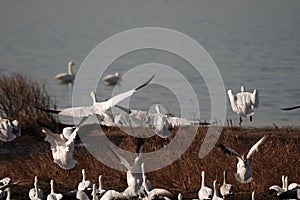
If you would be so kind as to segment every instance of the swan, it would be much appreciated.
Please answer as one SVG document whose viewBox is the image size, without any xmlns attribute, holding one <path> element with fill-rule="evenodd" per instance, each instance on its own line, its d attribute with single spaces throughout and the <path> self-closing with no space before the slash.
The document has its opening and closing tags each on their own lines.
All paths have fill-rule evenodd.
<svg viewBox="0 0 300 200">
<path fill-rule="evenodd" d="M 198 198 L 201 200 L 207 199 L 211 199 L 213 194 L 213 190 L 210 188 L 205 186 L 205 173 L 203 170 L 201 173 L 202 180 L 201 181 L 201 187 L 198 193 Z"/>
<path fill-rule="evenodd" d="M 121 78 L 121 74 L 118 72 L 114 73 L 116 74 L 109 74 L 103 77 L 102 80 L 106 82 L 106 83 L 110 85 L 114 85 L 117 84 L 117 83 L 120 79 Z"/>
<path fill-rule="evenodd" d="M 107 190 L 103 189 L 102 182 L 102 175 L 99 175 L 98 182 L 99 182 L 99 186 L 97 190 L 96 188 L 96 194 L 100 196 L 104 196 L 103 195 L 106 191 Z"/>
<path fill-rule="evenodd" d="M 146 174 L 145 175 L 144 163 L 142 163 L 141 166 L 142 174 L 143 178 L 143 182 L 142 185 L 144 189 L 148 192 L 151 190 L 152 190 L 152 185 L 150 180 L 148 180 Z"/>
<path fill-rule="evenodd" d="M 93 184 L 93 189 L 91 194 L 93 198 L 91 199 L 94 200 L 98 200 L 99 199 L 97 195 L 97 191 L 96 184 Z"/>
<path fill-rule="evenodd" d="M 44 140 L 50 143 L 51 147 L 52 155 L 54 163 L 55 163 L 60 167 L 65 170 L 68 170 L 74 168 L 77 163 L 77 161 L 73 159 L 74 145 L 75 140 L 77 133 L 79 129 L 85 122 L 87 118 L 83 118 L 79 124 L 78 126 L 72 127 L 65 127 L 63 130 L 62 134 L 56 134 L 51 131 L 51 130 L 44 127 L 42 127 L 42 131 L 46 136 Z"/>
<path fill-rule="evenodd" d="M 243 154 L 242 156 L 239 154 L 234 150 L 221 144 L 219 146 L 222 151 L 227 154 L 236 156 L 238 160 L 237 167 L 237 173 L 235 173 L 235 176 L 236 180 L 242 183 L 250 183 L 252 180 L 252 170 L 251 163 L 250 159 L 252 155 L 256 152 L 258 152 L 258 148 L 264 144 L 270 136 L 271 134 L 269 133 L 261 138 L 261 139 L 252 146 L 245 158 Z"/>
<path fill-rule="evenodd" d="M 154 74 L 148 81 L 141 85 L 137 87 L 126 92 L 121 93 L 107 100 L 108 101 L 98 102 L 96 100 L 95 94 L 94 92 L 90 92 L 90 96 L 91 96 L 93 100 L 93 104 L 90 106 L 73 107 L 59 110 L 54 110 L 41 108 L 37 108 L 43 111 L 55 113 L 61 115 L 75 117 L 87 117 L 91 115 L 96 115 L 99 121 L 102 122 L 108 117 L 111 118 L 113 117 L 109 116 L 111 114 L 110 109 L 117 104 L 123 100 L 133 95 L 135 92 L 149 84 L 150 82 L 154 77 Z"/>
<path fill-rule="evenodd" d="M 86 193 L 82 190 L 78 190 L 76 193 L 76 199 L 81 200 L 89 200 L 89 198 Z"/>
<path fill-rule="evenodd" d="M 141 146 L 138 155 L 134 160 L 134 161 L 133 165 L 130 165 L 127 160 L 120 155 L 115 149 L 111 148 L 111 149 L 114 154 L 120 161 L 123 166 L 126 167 L 127 171 L 127 184 L 128 186 L 123 193 L 125 196 L 136 197 L 140 195 L 140 190 L 142 186 L 143 180 L 141 165 L 141 154 L 143 146 Z"/>
<path fill-rule="evenodd" d="M 55 79 L 59 80 L 64 83 L 72 83 L 74 81 L 75 77 L 75 76 L 72 70 L 72 67 L 75 65 L 74 62 L 70 61 L 68 63 L 68 72 L 62 73 L 57 74 L 55 77 Z"/>
<path fill-rule="evenodd" d="M 20 136 L 21 132 L 19 124 L 17 120 L 15 120 L 12 122 L 11 123 L 9 119 L 1 119 L 0 122 L 0 140 L 4 142 L 10 142 L 14 140 L 17 136 Z"/>
<path fill-rule="evenodd" d="M 154 129 L 155 134 L 162 138 L 167 138 L 173 135 L 172 134 L 168 129 L 167 124 L 167 115 L 161 113 L 160 109 L 158 105 L 155 105 L 155 107 L 156 113 L 150 113 L 146 111 L 132 109 L 132 110 L 126 108 L 118 105 L 116 105 L 116 107 L 124 111 L 129 114 L 129 115 L 135 119 L 136 119 L 141 122 L 141 126 L 144 123 L 150 128 Z"/>
<path fill-rule="evenodd" d="M 288 176 L 285 176 L 285 191 L 295 189 L 293 188 L 300 187 L 300 184 L 296 183 L 292 183 L 288 184 Z"/>
<path fill-rule="evenodd" d="M 218 196 L 217 185 L 217 180 L 214 180 L 213 183 L 213 195 L 212 200 L 222 200 L 224 199 Z"/>
<path fill-rule="evenodd" d="M 256 194 L 256 192 L 254 190 L 251 194 L 251 200 L 255 200 Z"/>
<path fill-rule="evenodd" d="M 29 194 L 29 198 L 32 200 L 39 200 L 43 199 L 43 193 L 42 189 L 38 188 L 38 178 L 39 177 L 35 176 L 34 181 L 34 188 L 30 189 Z"/>
<path fill-rule="evenodd" d="M 240 117 L 240 125 L 242 122 L 242 117 L 245 117 L 250 116 L 250 121 L 252 121 L 252 117 L 254 113 L 254 108 L 258 108 L 259 102 L 259 95 L 258 90 L 254 89 L 253 93 L 247 92 L 245 92 L 245 87 L 243 86 L 241 86 L 241 92 L 240 92 L 235 95 L 232 93 L 232 89 L 227 91 L 231 105 L 233 111 L 237 113 Z"/>
<path fill-rule="evenodd" d="M 59 193 L 55 193 L 54 190 L 54 181 L 52 178 L 50 182 L 51 191 L 49 195 L 47 196 L 47 200 L 58 200 L 62 199 L 63 195 Z"/>
<path fill-rule="evenodd" d="M 283 174 L 281 179 L 282 181 L 282 187 L 281 187 L 277 185 L 273 185 L 269 187 L 270 192 L 271 191 L 275 191 L 277 192 L 277 196 L 286 191 L 285 177 Z"/>
<path fill-rule="evenodd" d="M 119 192 L 115 190 L 108 190 L 101 198 L 100 200 L 112 200 L 116 199 L 121 200 L 129 200 L 131 199 L 129 195 L 128 197 L 128 195 L 121 192 Z"/>
<path fill-rule="evenodd" d="M 81 191 L 86 190 L 92 190 L 93 184 L 91 181 L 87 180 L 86 179 L 86 174 L 85 169 L 82 169 L 82 180 L 78 185 L 78 190 L 83 190 Z"/>
<path fill-rule="evenodd" d="M 230 195 L 234 193 L 234 188 L 232 184 L 227 183 L 227 172 L 225 169 L 223 173 L 224 178 L 222 186 L 220 188 L 220 192 L 223 198 L 225 198 L 225 196 Z"/>
<path fill-rule="evenodd" d="M 11 179 L 8 177 L 1 179 L 0 182 L 0 199 L 4 199 L 6 196 L 6 200 L 10 200 L 11 191 L 10 188 L 11 187 L 16 185 L 20 182 L 17 182 L 11 183 Z"/>
<path fill-rule="evenodd" d="M 293 107 L 281 108 L 281 110 L 285 110 L 286 111 L 298 109 L 300 108 L 300 106 L 295 106 Z"/>
</svg>

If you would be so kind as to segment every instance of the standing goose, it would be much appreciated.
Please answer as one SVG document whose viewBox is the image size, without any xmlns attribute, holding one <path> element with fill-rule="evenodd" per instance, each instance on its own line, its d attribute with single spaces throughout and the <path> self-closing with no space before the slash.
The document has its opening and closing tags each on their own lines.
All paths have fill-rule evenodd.
<svg viewBox="0 0 300 200">
<path fill-rule="evenodd" d="M 201 173 L 202 180 L 201 181 L 201 187 L 198 193 L 198 196 L 200 200 L 211 199 L 213 194 L 213 190 L 210 188 L 205 186 L 205 173 L 203 170 Z"/>
<path fill-rule="evenodd" d="M 232 93 L 232 89 L 227 91 L 231 105 L 233 111 L 237 113 L 240 117 L 240 125 L 242 122 L 242 117 L 245 117 L 250 116 L 250 121 L 252 121 L 252 117 L 254 113 L 254 108 L 258 108 L 259 102 L 259 95 L 258 90 L 254 89 L 253 93 L 247 92 L 245 92 L 245 87 L 243 86 L 241 86 L 241 92 L 240 92 L 235 95 Z"/>
<path fill-rule="evenodd" d="M 238 160 L 237 167 L 237 173 L 235 173 L 235 176 L 236 180 L 242 183 L 250 183 L 252 180 L 252 174 L 251 163 L 250 159 L 252 155 L 256 152 L 258 152 L 258 148 L 265 143 L 270 136 L 271 134 L 269 133 L 261 138 L 261 139 L 252 146 L 245 158 L 243 154 L 242 156 L 239 154 L 234 150 L 221 144 L 219 146 L 222 151 L 227 154 L 236 156 Z"/>
<path fill-rule="evenodd" d="M 79 129 L 85 122 L 87 118 L 83 118 L 79 124 L 78 126 L 72 127 L 65 127 L 62 134 L 56 134 L 51 131 L 51 130 L 44 127 L 42 127 L 42 131 L 46 136 L 44 140 L 50 143 L 54 163 L 55 163 L 60 167 L 65 170 L 68 170 L 74 168 L 77 163 L 77 161 L 73 159 L 74 145 L 76 136 Z"/>
<path fill-rule="evenodd" d="M 62 82 L 63 83 L 72 83 L 74 81 L 75 77 L 74 73 L 73 72 L 72 67 L 74 66 L 74 62 L 70 61 L 68 63 L 68 72 L 56 74 L 58 75 L 55 76 L 55 80 L 56 79 Z"/>
<path fill-rule="evenodd" d="M 149 84 L 150 82 L 154 77 L 153 75 L 150 79 L 143 84 L 135 88 L 125 92 L 119 94 L 105 101 L 101 102 L 96 102 L 95 94 L 92 92 L 89 94 L 91 95 L 93 99 L 93 103 L 91 106 L 87 106 L 73 107 L 59 110 L 55 110 L 39 108 L 37 108 L 46 112 L 50 112 L 55 113 L 61 115 L 73 117 L 87 117 L 91 115 L 96 115 L 99 121 L 101 122 L 105 121 L 106 117 L 112 118 L 112 116 L 110 116 L 111 112 L 111 108 L 113 107 L 120 102 L 129 97 L 133 95 L 135 92 Z"/>
<path fill-rule="evenodd" d="M 212 200 L 222 200 L 224 199 L 218 196 L 217 185 L 217 180 L 214 180 L 213 183 L 213 196 Z"/>
<path fill-rule="evenodd" d="M 29 198 L 32 200 L 39 200 L 43 199 L 43 193 L 42 189 L 38 188 L 38 178 L 39 177 L 35 176 L 34 181 L 34 188 L 30 189 L 29 194 Z"/>
<path fill-rule="evenodd" d="M 78 190 L 83 190 L 81 191 L 88 190 L 92 190 L 93 184 L 91 181 L 87 180 L 86 179 L 86 174 L 85 169 L 82 169 L 82 180 L 78 185 Z"/>
<path fill-rule="evenodd" d="M 51 191 L 49 195 L 47 196 L 47 200 L 58 200 L 62 199 L 63 195 L 59 193 L 55 193 L 54 190 L 54 182 L 52 178 L 50 182 Z"/>
<path fill-rule="evenodd" d="M 234 193 L 234 188 L 232 184 L 227 183 L 227 172 L 228 171 L 224 170 L 223 175 L 224 177 L 223 184 L 220 188 L 220 192 L 223 198 L 225 198 L 225 196 L 230 195 Z"/>
</svg>

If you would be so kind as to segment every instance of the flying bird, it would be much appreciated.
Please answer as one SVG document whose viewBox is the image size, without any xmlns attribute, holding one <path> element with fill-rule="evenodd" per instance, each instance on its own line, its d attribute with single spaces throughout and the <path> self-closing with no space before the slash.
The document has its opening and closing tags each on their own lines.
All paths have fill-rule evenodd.
<svg viewBox="0 0 300 200">
<path fill-rule="evenodd" d="M 230 155 L 236 156 L 238 160 L 237 167 L 237 173 L 235 173 L 235 176 L 236 180 L 242 183 L 250 183 L 252 180 L 252 176 L 251 157 L 255 154 L 253 153 L 258 152 L 258 148 L 264 144 L 267 141 L 271 134 L 270 133 L 264 136 L 257 142 L 251 147 L 246 157 L 243 154 L 242 156 L 234 150 L 222 144 L 219 145 L 220 149 L 225 153 L 229 154 Z"/>
<path fill-rule="evenodd" d="M 254 108 L 258 108 L 259 104 L 259 94 L 257 89 L 253 89 L 255 90 L 251 93 L 249 92 L 245 92 L 245 87 L 243 86 L 241 86 L 241 92 L 240 92 L 235 95 L 233 94 L 232 90 L 229 90 L 227 91 L 231 105 L 233 111 L 237 113 L 240 117 L 240 125 L 242 122 L 242 117 L 245 117 L 250 116 L 250 121 L 252 121 L 252 117 L 254 114 Z"/>
</svg>

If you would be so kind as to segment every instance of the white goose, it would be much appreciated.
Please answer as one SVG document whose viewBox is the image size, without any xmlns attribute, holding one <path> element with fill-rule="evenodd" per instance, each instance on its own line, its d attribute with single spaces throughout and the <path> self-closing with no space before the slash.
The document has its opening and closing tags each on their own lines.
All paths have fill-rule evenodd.
<svg viewBox="0 0 300 200">
<path fill-rule="evenodd" d="M 252 174 L 251 163 L 250 159 L 252 155 L 256 152 L 258 152 L 258 148 L 264 144 L 270 136 L 271 134 L 269 133 L 261 138 L 261 139 L 252 146 L 245 158 L 243 154 L 242 156 L 239 154 L 234 150 L 221 144 L 219 146 L 224 153 L 228 153 L 227 154 L 236 156 L 238 160 L 237 167 L 237 173 L 235 173 L 235 176 L 236 180 L 242 183 L 250 183 L 252 180 Z"/>
<path fill-rule="evenodd" d="M 245 117 L 250 116 L 250 121 L 252 121 L 252 116 L 254 113 L 254 108 L 258 108 L 259 102 L 259 95 L 258 90 L 254 89 L 253 93 L 247 92 L 245 92 L 245 87 L 243 86 L 241 86 L 241 92 L 240 92 L 235 95 L 232 93 L 232 89 L 227 91 L 231 105 L 233 111 L 237 113 L 240 117 L 240 123 L 242 123 L 242 117 Z"/>
<path fill-rule="evenodd" d="M 51 189 L 50 193 L 47 197 L 47 200 L 58 200 L 62 199 L 63 195 L 59 193 L 55 193 L 54 188 L 54 182 L 51 178 L 50 185 Z"/>
<path fill-rule="evenodd" d="M 230 195 L 234 193 L 234 188 L 232 184 L 227 183 L 227 172 L 225 169 L 223 173 L 224 178 L 222 186 L 220 188 L 220 192 L 223 198 L 225 198 L 225 196 Z"/>
<path fill-rule="evenodd" d="M 78 190 L 83 190 L 81 191 L 88 190 L 92 190 L 93 184 L 91 181 L 87 180 L 86 179 L 86 174 L 85 169 L 82 169 L 82 180 L 78 185 Z"/>
<path fill-rule="evenodd" d="M 77 133 L 79 129 L 85 122 L 87 118 L 83 118 L 78 126 L 74 127 L 65 127 L 63 130 L 62 134 L 56 134 L 51 131 L 51 130 L 44 127 L 42 127 L 42 132 L 46 134 L 46 136 L 44 140 L 50 143 L 54 163 L 55 163 L 60 167 L 65 170 L 68 170 L 74 168 L 77 163 L 77 161 L 73 159 L 74 145 L 75 140 Z"/>
<path fill-rule="evenodd" d="M 129 113 L 129 115 L 135 119 L 136 119 L 141 122 L 141 124 L 145 123 L 148 127 L 154 129 L 155 134 L 162 138 L 167 138 L 173 135 L 172 134 L 170 131 L 169 132 L 167 125 L 168 127 L 167 115 L 162 113 L 161 113 L 160 109 L 158 105 L 155 105 L 155 107 L 156 113 L 150 113 L 146 111 L 136 110 L 131 110 L 118 105 L 116 105 L 116 107 L 128 113 Z"/>
<path fill-rule="evenodd" d="M 30 189 L 29 194 L 29 198 L 32 200 L 39 200 L 43 199 L 43 193 L 42 189 L 38 188 L 38 178 L 39 177 L 35 176 L 34 181 L 34 188 Z"/>
<path fill-rule="evenodd" d="M 117 84 L 117 83 L 120 79 L 121 78 L 121 74 L 118 72 L 114 73 L 116 74 L 109 74 L 103 77 L 102 80 L 106 82 L 106 83 L 110 85 L 114 85 Z"/>
<path fill-rule="evenodd" d="M 70 83 L 74 81 L 75 77 L 74 73 L 73 72 L 72 67 L 74 66 L 74 62 L 70 61 L 68 63 L 68 72 L 64 73 L 60 73 L 55 76 L 55 79 L 59 80 L 64 83 Z"/>
<path fill-rule="evenodd" d="M 198 193 L 198 197 L 200 200 L 211 199 L 213 194 L 213 190 L 210 188 L 205 186 L 205 173 L 203 170 L 201 173 L 202 180 L 201 181 L 201 187 Z"/>
<path fill-rule="evenodd" d="M 11 121 L 7 119 L 1 119 L 0 122 L 0 140 L 4 142 L 10 142 L 14 140 L 17 136 L 21 134 L 21 132 L 19 124 L 17 120 L 14 120 L 13 123 Z"/>
<path fill-rule="evenodd" d="M 55 110 L 39 108 L 38 109 L 48 112 L 56 113 L 60 115 L 75 117 L 87 117 L 91 115 L 96 115 L 99 121 L 105 121 L 105 118 L 109 117 L 111 120 L 112 116 L 109 115 L 111 114 L 110 109 L 123 100 L 131 96 L 138 90 L 144 87 L 150 83 L 150 82 L 154 77 L 153 75 L 148 81 L 141 85 L 135 88 L 123 93 L 121 93 L 103 102 L 96 102 L 96 100 L 95 93 L 91 92 L 90 95 L 92 96 L 93 100 L 93 104 L 90 106 L 73 107 L 60 110 Z"/>
<path fill-rule="evenodd" d="M 217 180 L 214 180 L 213 183 L 213 196 L 212 200 L 222 200 L 224 199 L 218 196 L 217 184 Z"/>
</svg>

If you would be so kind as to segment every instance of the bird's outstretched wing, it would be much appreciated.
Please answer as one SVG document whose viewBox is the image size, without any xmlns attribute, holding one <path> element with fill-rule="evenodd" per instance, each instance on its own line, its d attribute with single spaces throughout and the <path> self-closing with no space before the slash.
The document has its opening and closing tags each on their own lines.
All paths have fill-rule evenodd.
<svg viewBox="0 0 300 200">
<path fill-rule="evenodd" d="M 257 89 L 254 89 L 253 93 L 251 95 L 251 102 L 253 103 L 254 107 L 254 108 L 258 108 L 259 104 L 259 94 Z"/>
<path fill-rule="evenodd" d="M 60 136 L 60 134 L 53 133 L 50 129 L 43 127 L 42 126 L 42 131 L 46 136 L 44 140 L 50 143 L 51 147 L 52 148 L 56 147 L 58 145 L 65 146 L 65 142 Z"/>
<path fill-rule="evenodd" d="M 226 145 L 220 144 L 219 147 L 223 152 L 227 154 L 236 156 L 242 159 L 241 155 L 239 154 L 234 150 L 230 148 L 225 146 Z"/>
<path fill-rule="evenodd" d="M 285 110 L 286 111 L 298 109 L 300 108 L 300 106 L 295 106 L 293 107 L 281 108 L 281 110 Z"/>
<path fill-rule="evenodd" d="M 138 90 L 144 87 L 150 83 L 150 81 L 154 78 L 154 74 L 150 79 L 143 84 L 135 88 L 123 93 L 121 93 L 115 96 L 104 102 L 98 103 L 102 110 L 107 110 L 112 107 L 114 106 L 126 98 L 131 96 Z"/>
<path fill-rule="evenodd" d="M 75 130 L 73 131 L 68 140 L 65 144 L 68 146 L 74 141 L 77 135 L 78 130 L 82 127 L 88 118 L 89 117 L 83 117 L 78 125 L 77 125 Z"/>
<path fill-rule="evenodd" d="M 238 112 L 237 101 L 237 96 L 232 93 L 232 90 L 228 90 L 227 92 L 231 105 L 232 109 L 234 112 Z"/>
<path fill-rule="evenodd" d="M 268 134 L 264 136 L 257 142 L 252 146 L 248 153 L 246 157 L 248 159 L 250 159 L 252 155 L 256 152 L 258 152 L 258 148 L 264 144 L 268 139 L 271 135 L 271 133 L 268 133 Z"/>
</svg>

